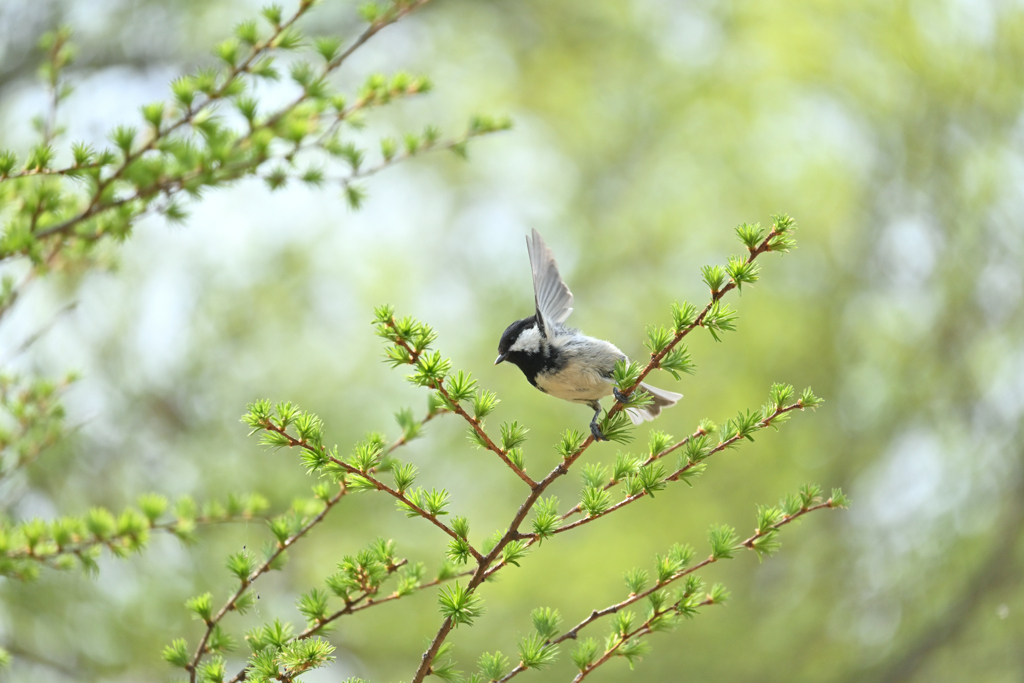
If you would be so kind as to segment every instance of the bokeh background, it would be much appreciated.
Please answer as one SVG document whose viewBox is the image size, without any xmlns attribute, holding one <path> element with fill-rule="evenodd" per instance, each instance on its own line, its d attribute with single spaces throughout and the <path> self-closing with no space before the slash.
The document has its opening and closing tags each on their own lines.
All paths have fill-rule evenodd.
<svg viewBox="0 0 1024 683">
<path fill-rule="evenodd" d="M 369 135 L 433 123 L 453 131 L 477 111 L 512 115 L 515 129 L 473 145 L 469 164 L 448 156 L 424 157 L 373 179 L 365 209 L 351 212 L 335 190 L 294 187 L 272 194 L 256 181 L 208 195 L 182 228 L 149 221 L 119 250 L 116 270 L 35 286 L 0 333 L 0 351 L 11 369 L 52 375 L 79 369 L 84 377 L 67 395 L 73 434 L 3 492 L 6 512 L 19 518 L 84 512 L 94 504 L 121 507 L 146 490 L 206 499 L 255 489 L 283 508 L 312 484 L 292 454 L 260 451 L 238 420 L 248 400 L 288 398 L 320 414 L 342 449 L 372 429 L 397 434 L 391 415 L 402 406 L 425 410 L 425 396 L 384 365 L 370 325 L 373 305 L 386 302 L 437 326 L 440 349 L 503 399 L 490 425 L 514 418 L 529 425 L 528 466 L 546 472 L 558 457 L 551 447 L 562 428 L 585 426 L 590 411 L 539 395 L 513 367 L 491 365 L 500 331 L 532 308 L 524 234 L 535 227 L 547 238 L 577 299 L 573 323 L 641 357 L 644 324 L 666 322 L 672 300 L 706 301 L 698 267 L 740 251 L 732 228 L 786 210 L 800 222 L 796 252 L 763 258 L 763 280 L 734 299 L 740 327 L 720 344 L 701 334 L 691 344 L 697 376 L 658 382 L 687 396 L 655 425 L 678 435 L 762 403 L 775 380 L 812 386 L 826 404 L 715 459 L 693 490 L 680 486 L 539 548 L 485 591 L 487 611 L 476 627 L 455 632 L 456 656 L 469 669 L 483 649 L 513 652 L 535 606 L 556 606 L 570 624 L 625 595 L 621 574 L 680 540 L 704 549 L 706 526 L 721 521 L 749 531 L 756 507 L 810 482 L 844 487 L 855 503 L 850 511 L 816 515 L 785 530 L 781 554 L 762 563 L 749 553 L 704 573 L 732 589 L 732 602 L 651 641 L 655 650 L 633 671 L 617 660 L 592 677 L 596 681 L 1009 681 L 1024 678 L 1022 414 L 1024 410 L 1024 4 L 1014 0 L 762 0 L 758 2 L 694 0 L 438 0 L 375 39 L 343 75 L 353 84 L 374 70 L 406 69 L 431 75 L 437 89 L 374 118 Z M 48 572 L 34 584 L 0 582 L 0 642 L 16 656 L 9 681 L 141 681 L 173 678 L 158 652 L 171 638 L 198 632 L 181 603 L 206 589 L 222 600 L 230 585 L 223 558 L 243 545 L 258 546 L 268 534 L 255 524 L 205 530 L 194 549 L 160 537 L 143 556 L 102 562 L 98 578 Z M 209 48 L 259 7 L 243 0 L 4 0 L 0 5 L 0 146 L 23 150 L 31 141 L 29 119 L 46 105 L 36 78 L 38 34 L 64 22 L 74 26 L 81 57 L 71 76 L 77 88 L 61 116 L 72 138 L 98 142 L 117 124 L 137 121 L 137 105 L 163 97 L 173 76 L 211 60 Z M 444 539 L 377 496 L 350 499 L 262 586 L 258 614 L 228 623 L 235 632 L 274 616 L 300 621 L 293 598 L 331 573 L 340 557 L 379 535 L 396 539 L 401 555 L 439 565 Z M 505 524 L 524 494 L 519 480 L 465 440 L 463 423 L 439 418 L 403 455 L 422 469 L 420 484 L 447 486 L 479 539 Z M 333 635 L 339 663 L 309 680 L 407 680 L 439 619 L 432 590 L 344 621 Z M 306 24 L 309 31 L 352 33 L 356 24 L 351 2 L 327 2 Z M 555 668 L 526 675 L 537 681 L 569 681 L 573 666 L 565 656 Z M 579 481 L 571 476 L 555 491 L 566 502 L 578 495 Z M 614 444 L 588 450 L 587 461 L 614 459 Z M 41 325 L 48 330 L 28 351 L 17 349 Z"/>
</svg>

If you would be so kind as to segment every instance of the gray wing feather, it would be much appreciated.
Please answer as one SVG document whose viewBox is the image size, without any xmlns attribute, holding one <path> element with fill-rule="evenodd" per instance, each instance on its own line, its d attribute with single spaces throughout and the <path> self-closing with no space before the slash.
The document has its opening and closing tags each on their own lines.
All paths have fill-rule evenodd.
<svg viewBox="0 0 1024 683">
<path fill-rule="evenodd" d="M 527 242 L 532 271 L 537 315 L 541 330 L 545 337 L 549 336 L 551 326 L 563 324 L 572 312 L 573 295 L 560 276 L 555 259 L 538 232 L 534 228 L 531 238 L 527 238 Z"/>
<path fill-rule="evenodd" d="M 640 387 L 648 391 L 653 399 L 653 403 L 649 406 L 641 407 L 627 408 L 626 411 L 634 425 L 638 425 L 643 422 L 652 420 L 660 414 L 662 408 L 675 405 L 684 395 L 654 387 L 645 383 L 641 383 Z"/>
</svg>

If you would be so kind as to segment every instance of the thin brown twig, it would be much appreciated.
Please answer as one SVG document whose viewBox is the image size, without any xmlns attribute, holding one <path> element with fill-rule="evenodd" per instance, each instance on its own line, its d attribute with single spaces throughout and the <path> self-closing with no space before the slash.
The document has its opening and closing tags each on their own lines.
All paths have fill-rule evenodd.
<svg viewBox="0 0 1024 683">
<path fill-rule="evenodd" d="M 365 610 L 379 605 L 398 600 L 406 596 L 396 591 L 380 599 L 373 599 L 374 592 L 366 591 L 352 599 L 345 607 L 328 616 L 286 641 L 291 642 L 311 637 L 318 634 L 327 626 L 341 617 Z M 471 571 L 467 571 L 444 578 L 436 578 L 430 581 L 417 585 L 414 590 L 419 591 L 442 584 L 447 581 L 464 576 L 469 575 Z M 230 679 L 227 683 L 238 683 L 247 679 L 247 669 L 243 668 Z M 393 569 L 389 568 L 389 576 L 406 564 L 408 560 L 403 559 L 393 565 Z"/>
<path fill-rule="evenodd" d="M 75 165 L 57 168 L 32 168 L 5 175 L 0 174 L 0 182 L 15 179 L 29 177 L 58 176 L 63 176 L 74 177 L 76 173 L 92 169 L 96 169 L 100 167 L 98 163 L 87 163 L 89 164 Z"/>
<path fill-rule="evenodd" d="M 144 146 L 127 157 L 111 177 L 103 181 L 94 194 L 94 200 L 84 213 L 38 233 L 37 237 L 45 237 L 66 231 L 78 223 L 101 211 L 108 210 L 124 203 L 120 202 L 97 206 L 96 198 L 126 170 L 127 166 L 146 152 L 154 149 L 158 141 L 194 119 L 204 109 L 222 99 L 235 78 L 248 71 L 256 59 L 274 47 L 273 42 L 312 7 L 312 3 L 301 3 L 299 10 L 288 20 L 277 27 L 271 36 L 254 46 L 247 58 L 232 68 L 220 89 L 207 96 L 197 107 L 187 109 L 180 120 L 160 131 Z M 359 47 L 379 32 L 429 1 L 418 0 L 373 23 L 342 53 L 322 68 L 320 79 L 324 78 L 337 69 Z M 56 169 L 29 169 L 0 177 L 0 181 L 30 176 L 67 176 L 98 167 L 95 162 Z M 285 115 L 309 97 L 305 92 L 262 123 L 261 127 L 266 128 L 278 123 Z M 331 131 L 352 114 L 371 103 L 361 98 L 356 103 L 340 112 L 326 133 Z M 375 167 L 362 175 L 371 175 L 383 169 Z M 346 178 L 342 182 L 350 182 L 355 178 Z M 322 135 L 318 140 L 322 142 L 327 138 Z"/>
<path fill-rule="evenodd" d="M 737 287 L 735 281 L 731 281 L 721 289 L 712 292 L 711 300 L 692 322 L 687 326 L 676 332 L 672 340 L 661 351 L 651 354 L 650 360 L 641 372 L 633 385 L 628 390 L 621 392 L 629 397 L 651 372 L 660 366 L 660 362 L 694 329 L 701 326 L 709 313 L 723 296 Z M 770 246 L 771 242 L 779 233 L 773 228 L 756 248 L 750 249 L 746 263 L 751 263 L 761 254 L 771 250 Z M 608 412 L 609 418 L 627 406 L 617 401 Z"/>
<path fill-rule="evenodd" d="M 593 610 L 589 615 L 559 637 L 547 640 L 544 645 L 556 645 L 568 640 L 576 640 L 580 631 L 601 618 L 614 614 L 627 607 L 646 598 L 685 577 L 698 571 L 720 560 L 713 555 L 680 571 L 644 590 L 630 595 L 624 600 L 599 610 Z M 763 530 L 759 530 L 736 546 L 752 549 L 758 540 L 776 531 L 782 527 L 809 513 L 822 509 L 836 507 L 830 497 L 827 501 L 803 507 L 792 515 L 785 516 L 778 522 Z M 615 646 L 606 652 L 606 655 L 580 674 L 585 675 L 605 662 L 622 643 L 637 635 L 633 633 L 626 636 Z M 497 683 L 504 683 L 527 669 L 521 662 Z M 673 609 L 669 608 L 651 617 L 638 630 L 648 626 L 653 619 Z M 583 680 L 579 675 L 574 681 Z M 699 604 L 711 604 L 707 600 Z"/>
<path fill-rule="evenodd" d="M 414 503 L 403 493 L 388 486 L 372 475 L 365 473 L 343 461 L 332 456 L 330 460 L 352 474 L 359 475 L 371 482 L 379 490 L 386 492 L 407 507 L 426 519 L 454 540 L 465 542 L 472 556 L 478 561 L 483 560 L 483 555 L 465 539 L 459 535 L 447 525 L 440 521 L 437 515 L 431 513 Z"/>
<path fill-rule="evenodd" d="M 296 532 L 284 540 L 279 542 L 276 549 L 247 577 L 240 582 L 239 586 L 214 616 L 206 622 L 206 629 L 189 663 L 185 668 L 189 673 L 190 683 L 195 683 L 198 669 L 198 665 L 207 650 L 207 644 L 216 627 L 228 612 L 235 609 L 237 602 L 253 582 L 270 569 L 273 564 L 283 552 L 324 519 L 328 513 L 348 492 L 343 483 L 336 494 L 325 502 L 324 507 L 320 512 Z"/>
<path fill-rule="evenodd" d="M 596 440 L 591 433 L 576 451 L 551 470 L 548 475 L 534 486 L 514 516 L 506 532 L 492 550 L 478 566 L 467 586 L 469 592 L 474 591 L 491 572 L 487 570 L 508 543 L 521 537 L 519 529 L 537 500 L 554 481 L 568 473 L 571 467 Z M 690 325 L 677 332 L 670 343 L 658 353 L 654 353 L 634 384 L 623 394 L 630 395 L 646 377 L 677 344 L 694 329 L 702 324 L 708 314 L 719 300 L 736 286 L 733 281 L 720 290 L 712 293 L 711 301 Z M 450 617 L 446 616 L 424 654 L 410 683 L 421 683 L 430 672 L 433 661 L 454 624 Z M 759 255 L 769 250 L 770 241 L 779 234 L 773 228 L 768 235 L 755 249 L 751 249 L 747 262 L 752 262 Z M 617 401 L 607 413 L 609 418 L 624 409 L 624 405 Z"/>
<path fill-rule="evenodd" d="M 486 448 L 494 453 L 521 479 L 532 489 L 539 485 L 521 469 L 512 462 L 505 450 L 498 446 L 484 430 L 480 420 L 468 414 L 459 403 L 453 400 L 444 385 L 443 380 L 438 380 L 434 387 L 445 399 L 453 411 L 460 415 L 470 425 Z M 421 351 L 417 351 L 403 339 L 399 337 L 393 342 L 404 348 L 409 355 L 408 365 L 415 365 L 421 355 Z M 387 324 L 391 329 L 397 329 L 393 316 Z"/>
<path fill-rule="evenodd" d="M 428 414 L 419 422 L 420 428 L 427 423 L 439 415 L 449 411 L 446 408 L 438 407 L 426 413 Z M 408 443 L 413 439 L 406 439 L 405 433 L 399 437 L 388 447 L 387 452 L 389 454 L 398 448 Z"/>
<path fill-rule="evenodd" d="M 329 460 L 350 474 L 357 475 L 372 483 L 376 489 L 387 493 L 440 529 L 454 540 L 465 542 L 474 558 L 479 561 L 484 558 L 475 548 L 448 526 L 439 520 L 437 516 L 417 505 L 407 496 L 403 493 L 386 485 L 372 474 L 369 470 L 364 471 L 334 456 L 328 456 Z M 322 446 L 318 448 L 304 440 L 297 439 L 292 436 L 283 428 L 268 420 L 262 425 L 264 429 L 280 434 L 288 440 L 290 447 L 299 447 L 319 454 L 325 452 Z"/>
<path fill-rule="evenodd" d="M 495 444 L 483 428 L 479 419 L 471 416 L 456 402 L 451 400 L 450 396 L 440 380 L 436 387 L 437 391 L 443 395 L 450 405 L 454 406 L 454 411 L 467 421 L 489 450 L 493 452 L 523 481 L 533 489 L 538 484 L 510 460 L 505 450 Z"/>
<path fill-rule="evenodd" d="M 682 447 L 686 445 L 692 438 L 696 438 L 707 433 L 699 428 L 694 434 L 688 436 L 656 453 L 651 455 L 641 463 L 640 468 L 645 467 L 656 461 L 661 459 Z M 582 505 L 578 503 L 561 516 L 559 520 L 564 521 L 570 517 L 582 511 Z M 619 479 L 612 479 L 601 488 L 606 491 L 622 481 Z"/>
<path fill-rule="evenodd" d="M 128 548 L 118 542 L 139 541 L 139 537 L 131 533 L 120 533 L 107 538 L 97 537 L 64 545 L 58 545 L 51 551 L 41 551 L 30 548 L 0 553 L 1 558 L 13 560 L 31 560 L 48 563 L 62 556 L 75 555 L 80 557 L 94 548 L 105 547 L 115 554 Z M 194 524 L 226 524 L 259 520 L 263 518 L 259 515 L 244 514 L 239 516 L 225 517 L 201 516 L 188 521 Z M 177 535 L 181 519 L 166 522 L 155 523 L 147 527 L 144 531 L 165 531 Z"/>
<path fill-rule="evenodd" d="M 368 592 L 364 593 L 344 608 L 323 619 L 320 623 L 307 629 L 295 637 L 295 639 L 307 638 L 314 635 L 330 623 L 343 616 L 368 609 L 381 604 L 401 599 L 405 595 L 395 591 L 381 599 L 373 599 L 373 594 Z M 465 571 L 443 579 L 439 577 L 428 582 L 419 584 L 415 589 L 417 591 L 436 586 L 453 579 L 469 575 L 472 571 Z M 403 559 L 402 564 L 408 562 Z"/>
<path fill-rule="evenodd" d="M 121 201 L 103 205 L 101 200 L 106 189 L 121 177 L 131 164 L 146 153 L 156 148 L 158 142 L 180 128 L 193 121 L 200 112 L 224 98 L 229 88 L 241 74 L 247 72 L 255 60 L 273 47 L 272 43 L 276 40 L 312 7 L 312 3 L 300 3 L 299 7 L 289 19 L 277 26 L 268 38 L 254 46 L 247 57 L 237 64 L 232 65 L 221 87 L 211 93 L 196 105 L 189 105 L 178 120 L 161 130 L 156 130 L 147 142 L 134 151 L 126 152 L 124 160 L 112 174 L 105 179 L 97 181 L 97 187 L 87 208 L 80 214 L 54 226 L 34 233 L 36 238 L 40 239 L 67 232 L 81 222 L 102 211 L 107 210 L 125 202 Z"/>
<path fill-rule="evenodd" d="M 587 517 L 552 531 L 551 535 L 559 534 L 584 525 L 608 515 L 648 495 L 646 491 L 625 498 L 599 514 Z M 666 477 L 664 481 L 678 481 L 684 473 L 701 463 L 716 452 L 720 452 L 740 440 L 741 436 L 737 435 L 718 444 L 715 448 L 711 450 L 698 462 L 689 463 Z M 777 409 L 773 414 L 760 422 L 761 428 L 769 426 L 778 416 L 796 409 L 804 409 L 798 403 Z M 533 533 L 516 533 L 514 540 L 525 540 L 527 548 L 542 540 L 539 534 Z M 486 579 L 504 567 L 505 563 L 501 562 L 489 569 L 486 574 Z M 581 505 L 578 504 L 560 517 L 563 521 L 576 512 L 581 511 Z M 663 454 L 676 449 L 677 443 L 659 453 Z M 606 485 L 603 489 L 608 490 L 615 482 Z M 656 459 L 651 455 L 646 462 L 652 462 Z M 683 444 L 692 437 L 688 437 L 678 443 Z"/>
<path fill-rule="evenodd" d="M 325 64 L 321 70 L 320 79 L 324 78 L 336 70 L 360 47 L 379 32 L 425 4 L 431 0 L 416 0 L 404 6 L 371 23 L 354 41 L 351 45 L 329 62 Z M 269 127 L 279 122 L 286 114 L 304 101 L 309 96 L 305 92 L 270 117 L 263 123 L 264 127 Z"/>
<path fill-rule="evenodd" d="M 405 152 L 394 156 L 390 159 L 386 159 L 375 165 L 371 166 L 339 179 L 342 184 L 347 185 L 355 181 L 375 175 L 391 166 L 408 160 L 430 151 L 449 151 L 458 148 L 474 138 L 494 132 L 490 130 L 469 130 L 460 137 L 441 142 L 434 143 L 429 146 L 424 146 L 413 152 Z"/>
<path fill-rule="evenodd" d="M 19 356 L 31 348 L 36 342 L 47 334 L 60 321 L 62 317 L 73 311 L 78 305 L 78 301 L 76 300 L 68 303 L 51 316 L 47 322 L 28 336 L 3 360 L 2 364 L 6 365 Z M 0 310 L 0 318 L 4 311 Z"/>
<path fill-rule="evenodd" d="M 555 534 L 562 533 L 591 522 L 609 514 L 648 495 L 647 491 L 642 491 L 637 494 L 628 497 L 604 511 L 596 515 L 590 516 L 559 528 L 551 533 Z M 677 481 L 687 472 L 706 460 L 710 456 L 727 448 L 743 438 L 739 433 L 721 442 L 707 453 L 700 461 L 690 462 L 666 477 L 665 481 Z M 798 409 L 803 410 L 804 406 L 799 402 L 787 406 L 778 408 L 769 416 L 758 423 L 760 429 L 771 425 L 772 421 L 782 415 Z M 566 518 L 581 506 L 577 506 L 564 515 L 562 519 Z M 690 440 L 688 437 L 680 443 Z M 526 536 L 533 536 L 536 534 L 530 534 Z"/>
<path fill-rule="evenodd" d="M 387 158 L 372 166 L 363 167 L 348 174 L 318 179 L 317 184 L 323 183 L 334 184 L 344 187 L 348 187 L 357 181 L 368 178 L 391 167 L 427 153 L 448 151 L 456 148 L 474 138 L 485 134 L 485 131 L 469 131 L 461 137 L 421 147 L 414 152 L 406 152 Z M 255 177 L 266 181 L 275 180 L 275 171 L 271 169 L 270 173 L 254 173 Z M 302 173 L 290 173 L 283 177 L 304 182 Z M 260 163 L 273 160 L 269 158 Z M 302 148 L 304 150 L 313 148 Z"/>
<path fill-rule="evenodd" d="M 617 642 L 602 655 L 599 659 L 577 674 L 571 683 L 578 683 L 588 676 L 593 671 L 611 659 L 624 644 L 634 638 L 642 637 L 653 632 L 653 623 L 659 618 L 671 612 L 678 612 L 677 608 L 673 606 L 653 613 L 637 628 L 625 634 L 620 634 Z M 700 607 L 714 604 L 714 600 L 709 596 L 692 607 Z"/>
<path fill-rule="evenodd" d="M 293 637 L 290 641 L 310 637 L 321 631 L 325 626 L 343 616 L 367 609 L 374 606 L 403 598 L 397 591 L 386 597 L 378 600 L 373 600 L 373 593 L 367 591 L 350 602 L 342 609 L 325 618 L 317 624 L 309 627 L 301 633 Z M 415 590 L 420 590 L 437 585 L 445 581 L 467 575 L 471 572 L 464 572 L 444 579 L 439 578 L 418 586 Z M 420 422 L 421 426 L 447 410 L 443 408 L 437 408 L 429 412 Z M 409 442 L 403 434 L 386 449 L 390 453 Z M 228 683 L 236 683 L 246 679 L 247 668 L 242 668 Z M 402 560 L 390 567 L 389 575 L 405 564 L 408 560 Z"/>
</svg>

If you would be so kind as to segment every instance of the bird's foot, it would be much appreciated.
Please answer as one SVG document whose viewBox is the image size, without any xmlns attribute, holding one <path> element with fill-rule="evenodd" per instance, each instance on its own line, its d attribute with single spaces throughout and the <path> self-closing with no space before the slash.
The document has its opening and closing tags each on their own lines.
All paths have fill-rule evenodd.
<svg viewBox="0 0 1024 683">
<path fill-rule="evenodd" d="M 613 387 L 613 395 L 616 400 L 620 403 L 624 405 L 629 403 L 630 397 L 620 391 L 617 387 Z"/>
<path fill-rule="evenodd" d="M 596 412 L 590 424 L 591 433 L 595 441 L 608 441 L 608 440 L 603 433 L 598 423 L 598 417 L 601 412 Z"/>
</svg>

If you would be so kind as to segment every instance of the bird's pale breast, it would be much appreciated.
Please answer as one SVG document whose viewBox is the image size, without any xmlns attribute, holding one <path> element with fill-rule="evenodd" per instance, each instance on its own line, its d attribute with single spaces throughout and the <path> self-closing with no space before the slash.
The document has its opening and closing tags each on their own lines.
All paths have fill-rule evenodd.
<svg viewBox="0 0 1024 683">
<path fill-rule="evenodd" d="M 610 395 L 613 387 L 611 377 L 616 360 L 623 357 L 621 351 L 609 342 L 577 334 L 558 338 L 554 342 L 562 362 L 558 368 L 550 371 L 538 373 L 535 379 L 537 387 L 553 396 L 575 402 L 588 403 Z"/>
<path fill-rule="evenodd" d="M 612 394 L 612 384 L 610 380 L 596 372 L 591 368 L 580 363 L 571 363 L 557 371 L 550 373 L 538 373 L 535 379 L 538 388 L 553 396 L 567 400 L 587 403 Z"/>
</svg>

